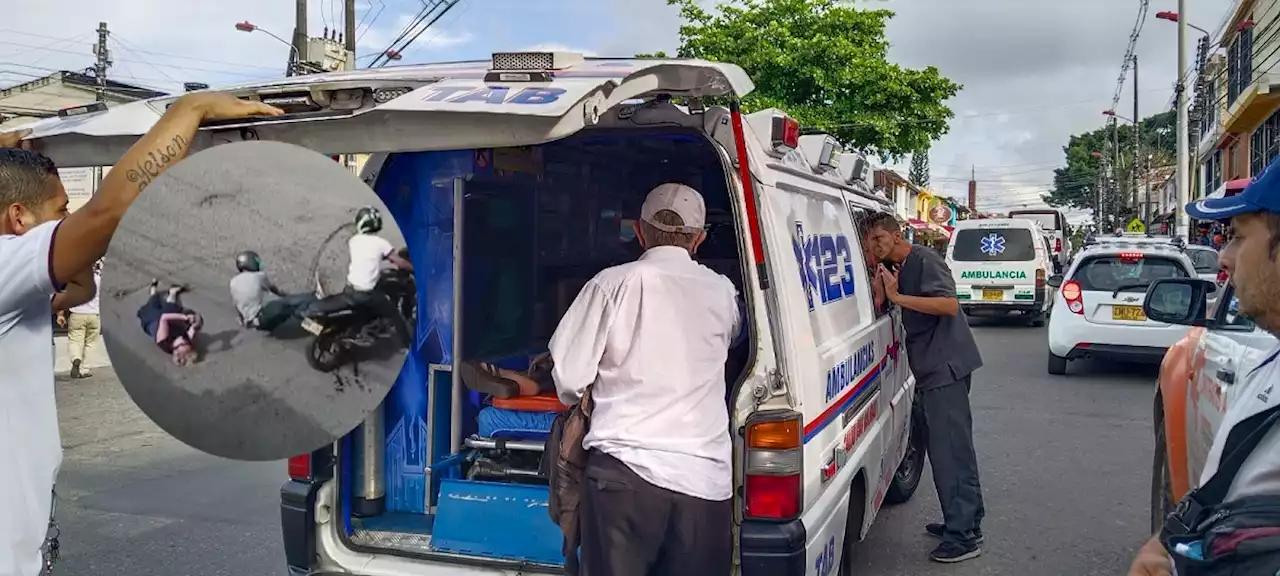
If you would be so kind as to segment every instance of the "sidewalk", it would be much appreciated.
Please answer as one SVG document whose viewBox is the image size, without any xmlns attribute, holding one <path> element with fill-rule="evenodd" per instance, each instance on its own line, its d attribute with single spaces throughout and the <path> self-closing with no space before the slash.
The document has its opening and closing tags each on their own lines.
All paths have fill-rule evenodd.
<svg viewBox="0 0 1280 576">
<path fill-rule="evenodd" d="M 81 367 L 91 371 L 95 368 L 109 367 L 111 363 L 102 338 L 99 336 L 96 343 L 88 353 Z M 68 352 L 68 341 L 66 335 L 56 335 L 54 339 L 54 345 L 56 349 L 55 374 L 66 374 L 70 372 L 71 364 Z"/>
</svg>

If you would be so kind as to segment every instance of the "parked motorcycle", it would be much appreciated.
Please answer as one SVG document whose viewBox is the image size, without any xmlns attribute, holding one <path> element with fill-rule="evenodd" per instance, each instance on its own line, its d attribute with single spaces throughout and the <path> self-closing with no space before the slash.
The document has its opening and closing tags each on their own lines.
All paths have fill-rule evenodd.
<svg viewBox="0 0 1280 576">
<path fill-rule="evenodd" d="M 303 328 L 315 336 L 307 348 L 307 361 L 312 368 L 324 372 L 332 371 L 349 361 L 356 350 L 370 348 L 381 342 L 400 339 L 401 327 L 407 335 L 416 321 L 416 285 L 411 271 L 392 269 L 383 271 L 379 293 L 362 294 L 346 292 L 325 296 L 317 283 L 318 301 L 300 312 Z M 372 299 L 388 297 L 399 316 L 390 318 L 380 315 Z"/>
</svg>

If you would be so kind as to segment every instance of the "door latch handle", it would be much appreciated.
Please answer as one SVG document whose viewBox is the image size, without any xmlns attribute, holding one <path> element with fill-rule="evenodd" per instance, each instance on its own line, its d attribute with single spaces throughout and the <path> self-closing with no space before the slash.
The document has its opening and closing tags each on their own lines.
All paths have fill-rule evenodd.
<svg viewBox="0 0 1280 576">
<path fill-rule="evenodd" d="M 1223 369 L 1219 369 L 1216 373 L 1217 378 L 1225 384 L 1229 385 L 1234 384 L 1236 374 L 1234 370 Z"/>
</svg>

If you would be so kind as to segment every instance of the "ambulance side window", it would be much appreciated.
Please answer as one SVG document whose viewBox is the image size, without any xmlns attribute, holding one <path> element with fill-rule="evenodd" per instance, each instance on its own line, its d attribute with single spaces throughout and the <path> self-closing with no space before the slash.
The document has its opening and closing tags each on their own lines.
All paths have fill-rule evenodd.
<svg viewBox="0 0 1280 576">
<path fill-rule="evenodd" d="M 892 305 L 883 295 L 883 291 L 875 280 L 879 264 L 870 251 L 868 238 L 870 231 L 869 221 L 873 212 L 849 202 L 850 215 L 858 233 L 858 242 L 867 271 L 867 278 L 871 285 L 861 289 L 870 289 L 873 298 L 872 303 L 875 318 L 881 318 L 891 310 Z"/>
</svg>

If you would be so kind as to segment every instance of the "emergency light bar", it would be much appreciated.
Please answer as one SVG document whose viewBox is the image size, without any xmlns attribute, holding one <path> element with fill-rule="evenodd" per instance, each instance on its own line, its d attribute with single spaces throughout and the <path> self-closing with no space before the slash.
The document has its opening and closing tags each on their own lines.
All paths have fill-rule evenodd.
<svg viewBox="0 0 1280 576">
<path fill-rule="evenodd" d="M 78 116 L 107 110 L 107 106 L 105 102 L 93 102 L 88 104 L 60 109 L 57 114 L 59 118 L 66 118 L 74 116 Z"/>
<path fill-rule="evenodd" d="M 812 135 L 799 136 L 797 140 L 802 153 L 816 172 L 823 173 L 837 168 L 840 156 L 844 151 L 840 143 L 834 138 L 826 134 L 810 134 Z M 798 122 L 796 125 L 798 133 Z"/>
<path fill-rule="evenodd" d="M 843 153 L 838 156 L 838 165 L 839 173 L 844 182 L 850 184 L 861 181 L 865 182 L 868 169 L 868 164 L 866 159 L 862 154 L 856 153 Z"/>
<path fill-rule="evenodd" d="M 492 54 L 490 71 L 485 76 L 485 82 L 551 82 L 551 71 L 566 69 L 586 61 L 582 54 L 569 52 L 499 52 Z"/>
<path fill-rule="evenodd" d="M 798 121 L 783 114 L 776 114 L 772 117 L 771 126 L 771 136 L 770 140 L 772 149 L 777 152 L 784 153 L 795 150 L 799 147 L 800 133 L 800 126 Z"/>
</svg>

